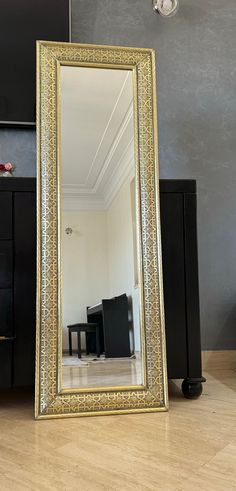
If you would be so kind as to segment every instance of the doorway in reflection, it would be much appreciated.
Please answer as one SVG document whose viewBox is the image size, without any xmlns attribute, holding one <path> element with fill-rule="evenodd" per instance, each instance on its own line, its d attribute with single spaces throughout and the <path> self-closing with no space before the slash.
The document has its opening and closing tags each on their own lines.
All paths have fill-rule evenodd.
<svg viewBox="0 0 236 491">
<path fill-rule="evenodd" d="M 61 109 L 62 217 L 61 242 L 62 288 L 62 388 L 88 388 L 139 385 L 143 383 L 140 319 L 140 298 L 138 272 L 137 218 L 135 184 L 134 130 L 133 109 L 133 92 L 132 73 L 127 70 L 103 69 L 68 66 L 63 66 L 61 70 Z"/>
</svg>

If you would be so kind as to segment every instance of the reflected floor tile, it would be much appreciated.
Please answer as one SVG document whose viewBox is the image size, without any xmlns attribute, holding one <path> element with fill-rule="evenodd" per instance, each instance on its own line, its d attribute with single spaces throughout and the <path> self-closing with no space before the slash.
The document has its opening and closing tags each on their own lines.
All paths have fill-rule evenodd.
<svg viewBox="0 0 236 491">
<path fill-rule="evenodd" d="M 89 356 L 83 356 L 81 360 L 76 357 L 71 357 L 67 356 L 63 357 L 62 376 L 62 388 L 86 388 L 106 386 L 115 386 L 138 385 L 142 384 L 142 373 L 141 360 L 138 358 L 134 359 L 130 358 L 115 358 L 111 359 L 102 357 L 100 359 Z"/>
</svg>

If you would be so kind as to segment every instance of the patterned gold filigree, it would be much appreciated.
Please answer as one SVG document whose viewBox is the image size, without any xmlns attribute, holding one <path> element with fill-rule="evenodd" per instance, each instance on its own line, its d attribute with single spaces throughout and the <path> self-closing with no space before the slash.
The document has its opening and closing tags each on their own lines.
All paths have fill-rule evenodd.
<svg viewBox="0 0 236 491">
<path fill-rule="evenodd" d="M 37 88 L 38 194 L 38 270 L 36 392 L 36 418 L 115 413 L 142 411 L 167 410 L 166 368 L 160 247 L 159 203 L 157 197 L 157 184 L 158 180 L 156 158 L 157 151 L 155 94 L 155 62 L 152 50 L 142 49 L 45 42 L 38 42 L 37 48 L 38 60 Z M 105 391 L 77 392 L 59 391 L 58 374 L 61 354 L 59 324 L 59 246 L 58 193 L 59 185 L 58 144 L 59 140 L 58 121 L 57 69 L 59 64 L 69 64 L 129 68 L 135 70 L 136 88 L 137 127 L 135 136 L 137 160 L 136 164 L 139 181 L 138 193 L 140 204 L 140 217 L 139 224 L 141 243 L 143 294 L 142 302 L 144 325 L 142 330 L 146 369 L 146 385 L 142 390 L 128 387 L 119 390 L 115 388 Z"/>
</svg>

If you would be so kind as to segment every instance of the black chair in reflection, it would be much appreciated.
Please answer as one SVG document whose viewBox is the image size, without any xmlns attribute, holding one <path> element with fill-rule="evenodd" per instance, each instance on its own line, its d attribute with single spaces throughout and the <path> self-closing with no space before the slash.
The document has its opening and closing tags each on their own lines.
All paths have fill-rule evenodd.
<svg viewBox="0 0 236 491">
<path fill-rule="evenodd" d="M 71 357 L 72 355 L 72 333 L 74 332 L 78 333 L 77 334 L 78 358 L 81 358 L 81 333 L 85 331 L 86 341 L 86 354 L 89 355 L 89 348 L 88 337 L 89 333 L 93 333 L 95 334 L 96 342 L 96 347 L 97 357 L 100 357 L 100 350 L 99 329 L 99 324 L 95 323 L 76 323 L 78 324 L 69 325 L 67 326 L 68 330 L 69 342 L 69 353 Z"/>
</svg>

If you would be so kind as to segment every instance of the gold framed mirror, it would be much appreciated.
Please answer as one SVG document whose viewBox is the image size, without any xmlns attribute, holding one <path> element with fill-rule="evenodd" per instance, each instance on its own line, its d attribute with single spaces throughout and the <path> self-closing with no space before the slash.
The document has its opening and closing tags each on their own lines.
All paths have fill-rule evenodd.
<svg viewBox="0 0 236 491">
<path fill-rule="evenodd" d="M 38 249 L 36 391 L 35 414 L 37 419 L 67 416 L 79 416 L 168 410 L 162 279 L 158 181 L 155 58 L 153 50 L 145 49 L 37 41 L 37 128 L 38 176 Z"/>
</svg>

